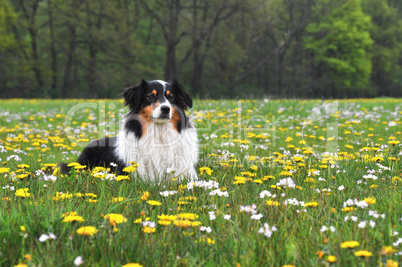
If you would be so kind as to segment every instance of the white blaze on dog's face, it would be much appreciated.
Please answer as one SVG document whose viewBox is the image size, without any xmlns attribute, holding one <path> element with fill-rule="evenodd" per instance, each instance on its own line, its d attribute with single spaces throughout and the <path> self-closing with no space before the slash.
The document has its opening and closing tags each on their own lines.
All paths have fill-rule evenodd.
<svg viewBox="0 0 402 267">
<path fill-rule="evenodd" d="M 166 89 L 169 84 L 163 81 L 159 80 L 158 80 L 156 81 L 155 81 L 163 86 L 163 91 L 155 89 L 151 91 L 151 94 L 154 94 L 157 100 L 154 106 L 154 109 L 152 113 L 151 119 L 155 122 L 160 123 L 164 123 L 170 121 L 172 118 L 172 108 L 171 104 L 168 100 L 167 97 L 169 97 L 170 93 L 170 91 Z"/>
</svg>

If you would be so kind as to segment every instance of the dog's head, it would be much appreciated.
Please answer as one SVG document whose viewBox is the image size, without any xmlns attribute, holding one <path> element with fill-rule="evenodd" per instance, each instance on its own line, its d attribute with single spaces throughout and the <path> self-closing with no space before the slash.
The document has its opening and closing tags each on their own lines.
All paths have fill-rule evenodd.
<svg viewBox="0 0 402 267">
<path fill-rule="evenodd" d="M 132 112 L 141 116 L 154 122 L 160 123 L 169 122 L 175 115 L 177 111 L 180 117 L 188 107 L 191 108 L 193 103 L 191 97 L 185 92 L 176 79 L 171 83 L 159 80 L 149 81 L 142 80 L 139 84 L 126 89 L 123 95 L 125 105 L 129 107 Z"/>
</svg>

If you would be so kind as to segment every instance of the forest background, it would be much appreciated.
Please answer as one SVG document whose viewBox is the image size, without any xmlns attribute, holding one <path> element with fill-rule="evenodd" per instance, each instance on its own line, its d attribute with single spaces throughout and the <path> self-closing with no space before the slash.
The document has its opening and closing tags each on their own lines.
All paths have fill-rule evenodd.
<svg viewBox="0 0 402 267">
<path fill-rule="evenodd" d="M 159 79 L 170 80 L 177 78 L 194 97 L 201 98 L 254 98 L 269 97 L 326 98 L 402 96 L 402 1 L 396 0 L 158 0 L 0 0 L 0 98 L 117 98 L 124 87 L 137 83 L 143 78 L 148 80 Z"/>
</svg>

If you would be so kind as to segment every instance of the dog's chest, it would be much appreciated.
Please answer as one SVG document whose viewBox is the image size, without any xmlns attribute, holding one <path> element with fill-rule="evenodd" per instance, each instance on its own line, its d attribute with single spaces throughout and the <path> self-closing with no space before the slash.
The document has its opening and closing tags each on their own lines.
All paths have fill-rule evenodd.
<svg viewBox="0 0 402 267">
<path fill-rule="evenodd" d="M 133 161 L 139 163 L 138 173 L 141 175 L 146 175 L 151 177 L 165 174 L 170 169 L 183 169 L 183 164 L 188 160 L 192 161 L 188 166 L 192 166 L 194 152 L 192 150 L 191 141 L 189 137 L 190 132 L 185 131 L 180 133 L 176 131 L 171 123 L 153 123 L 148 126 L 146 134 L 139 139 L 134 136 L 134 133 L 123 131 L 119 133 L 117 152 L 119 156 L 127 165 Z"/>
</svg>

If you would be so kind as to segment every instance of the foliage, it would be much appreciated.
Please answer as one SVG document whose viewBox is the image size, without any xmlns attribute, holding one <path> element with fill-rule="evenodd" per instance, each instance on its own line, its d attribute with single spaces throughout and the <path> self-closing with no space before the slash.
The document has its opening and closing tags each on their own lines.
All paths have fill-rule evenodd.
<svg viewBox="0 0 402 267">
<path fill-rule="evenodd" d="M 402 25 L 401 14 L 398 9 L 388 5 L 386 0 L 375 1 L 373 0 L 367 0 L 363 2 L 363 10 L 371 16 L 371 20 L 370 35 L 374 42 L 369 52 L 372 64 L 372 74 L 371 76 L 372 86 L 377 90 L 378 94 L 386 95 L 392 92 L 397 92 L 401 84 L 400 82 L 401 70 L 400 62 L 402 61 L 402 56 L 400 52 L 402 48 Z M 389 84 L 389 86 L 384 86 L 385 84 Z M 401 97 L 401 94 L 396 95 Z"/>
<path fill-rule="evenodd" d="M 310 24 L 307 29 L 309 35 L 305 39 L 305 45 L 306 49 L 311 55 L 315 70 L 313 75 L 320 77 L 321 73 L 326 74 L 336 81 L 335 86 L 344 85 L 350 91 L 364 90 L 368 84 L 371 70 L 371 63 L 366 52 L 371 46 L 373 42 L 368 31 L 370 27 L 370 17 L 362 12 L 360 0 L 348 0 L 340 7 L 335 9 L 320 22 Z"/>
<path fill-rule="evenodd" d="M 402 47 L 401 43 L 402 7 L 398 1 L 384 0 L 348 0 L 336 1 L 322 0 L 304 1 L 282 0 L 173 0 L 169 1 L 157 0 L 110 1 L 102 0 L 87 1 L 75 0 L 30 0 L 22 1 L 0 0 L 0 97 L 88 98 L 116 97 L 122 88 L 138 82 L 142 78 L 149 80 L 178 78 L 192 94 L 198 97 L 231 98 L 246 96 L 256 97 L 260 95 L 302 97 L 402 96 Z"/>
</svg>

